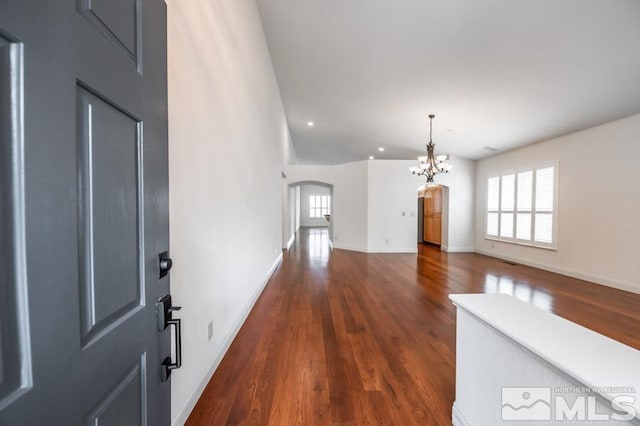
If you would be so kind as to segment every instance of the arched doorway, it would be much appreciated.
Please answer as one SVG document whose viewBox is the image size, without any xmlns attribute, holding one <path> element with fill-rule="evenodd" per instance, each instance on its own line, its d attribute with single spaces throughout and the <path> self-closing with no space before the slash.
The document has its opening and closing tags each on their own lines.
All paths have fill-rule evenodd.
<svg viewBox="0 0 640 426">
<path fill-rule="evenodd" d="M 291 246 L 295 238 L 296 233 L 301 226 L 326 226 L 328 230 L 329 245 L 332 245 L 333 235 L 334 211 L 335 211 L 333 191 L 335 186 L 326 182 L 310 180 L 305 180 L 288 183 L 288 206 L 287 210 L 288 216 L 287 226 L 288 234 L 287 248 Z M 313 189 L 310 191 L 305 191 L 309 188 Z M 312 196 L 315 200 L 311 201 Z"/>
</svg>

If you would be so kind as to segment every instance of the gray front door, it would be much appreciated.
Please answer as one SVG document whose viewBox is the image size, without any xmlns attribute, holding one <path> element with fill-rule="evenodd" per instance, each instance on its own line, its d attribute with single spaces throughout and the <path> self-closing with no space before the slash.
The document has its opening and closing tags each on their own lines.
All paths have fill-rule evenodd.
<svg viewBox="0 0 640 426">
<path fill-rule="evenodd" d="M 163 0 L 0 0 L 0 425 L 165 425 L 170 423 L 170 381 L 161 382 L 161 363 L 170 353 L 170 329 L 158 332 L 155 302 L 169 292 L 169 277 L 158 277 L 158 254 L 168 249 L 167 114 L 166 95 L 166 6 Z"/>
</svg>

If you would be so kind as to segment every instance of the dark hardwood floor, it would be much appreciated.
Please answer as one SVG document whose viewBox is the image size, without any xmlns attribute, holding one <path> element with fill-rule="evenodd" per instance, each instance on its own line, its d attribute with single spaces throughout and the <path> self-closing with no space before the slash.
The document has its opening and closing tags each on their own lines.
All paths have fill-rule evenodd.
<svg viewBox="0 0 640 426">
<path fill-rule="evenodd" d="M 509 293 L 640 350 L 640 296 L 521 265 L 512 265 L 491 257 L 468 253 L 448 254 L 426 245 L 417 254 L 369 254 L 328 248 L 326 230 L 301 229 L 295 244 L 284 258 L 200 399 L 188 421 L 187 425 L 450 425 L 455 386 L 455 310 L 447 295 L 454 293 Z"/>
</svg>

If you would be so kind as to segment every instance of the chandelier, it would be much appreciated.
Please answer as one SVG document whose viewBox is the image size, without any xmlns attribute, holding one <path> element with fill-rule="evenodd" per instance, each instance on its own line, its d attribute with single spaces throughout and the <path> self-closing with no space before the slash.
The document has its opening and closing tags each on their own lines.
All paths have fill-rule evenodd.
<svg viewBox="0 0 640 426">
<path fill-rule="evenodd" d="M 434 113 L 429 115 L 430 123 L 430 130 L 429 141 L 426 147 L 427 155 L 418 157 L 419 162 L 419 166 L 410 168 L 411 173 L 417 175 L 426 177 L 426 184 L 433 184 L 435 175 L 439 173 L 447 173 L 451 170 L 453 166 L 445 161 L 449 159 L 448 155 L 440 155 L 436 156 L 434 153 L 434 148 L 435 146 L 432 140 L 432 122 L 435 117 Z"/>
</svg>

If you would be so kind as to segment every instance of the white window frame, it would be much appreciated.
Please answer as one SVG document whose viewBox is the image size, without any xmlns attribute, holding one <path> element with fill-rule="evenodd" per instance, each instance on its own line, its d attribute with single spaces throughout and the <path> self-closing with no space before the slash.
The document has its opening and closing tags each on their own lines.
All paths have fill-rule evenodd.
<svg viewBox="0 0 640 426">
<path fill-rule="evenodd" d="M 331 214 L 331 199 L 330 195 L 309 195 L 309 206 L 308 215 L 309 219 L 320 219 L 324 218 L 324 214 L 329 215 Z M 318 216 L 311 214 L 312 210 L 319 211 L 320 215 Z M 311 204 L 311 198 L 313 197 L 316 199 L 314 203 L 315 205 L 312 209 Z M 317 202 L 320 201 L 320 205 L 318 207 Z"/>
<path fill-rule="evenodd" d="M 486 240 L 498 241 L 527 246 L 552 250 L 557 250 L 558 246 L 558 208 L 559 186 L 559 161 L 555 161 L 543 162 L 532 165 L 490 173 L 485 176 L 484 215 L 484 236 Z M 544 211 L 536 212 L 536 170 L 550 167 L 554 167 L 553 198 L 553 210 L 550 212 Z M 513 213 L 513 238 L 499 236 L 501 232 L 502 209 L 502 176 L 514 174 L 514 206 L 513 211 L 507 211 Z M 518 173 L 532 171 L 532 206 L 531 211 L 518 211 L 517 199 L 518 177 Z M 487 231 L 489 211 L 488 201 L 489 189 L 489 179 L 498 177 L 500 183 L 498 197 L 498 210 L 491 210 L 492 213 L 498 213 L 498 235 L 489 235 Z M 535 214 L 552 214 L 552 243 L 547 243 L 535 241 Z M 531 213 L 531 239 L 527 240 L 517 239 L 517 213 Z"/>
</svg>

